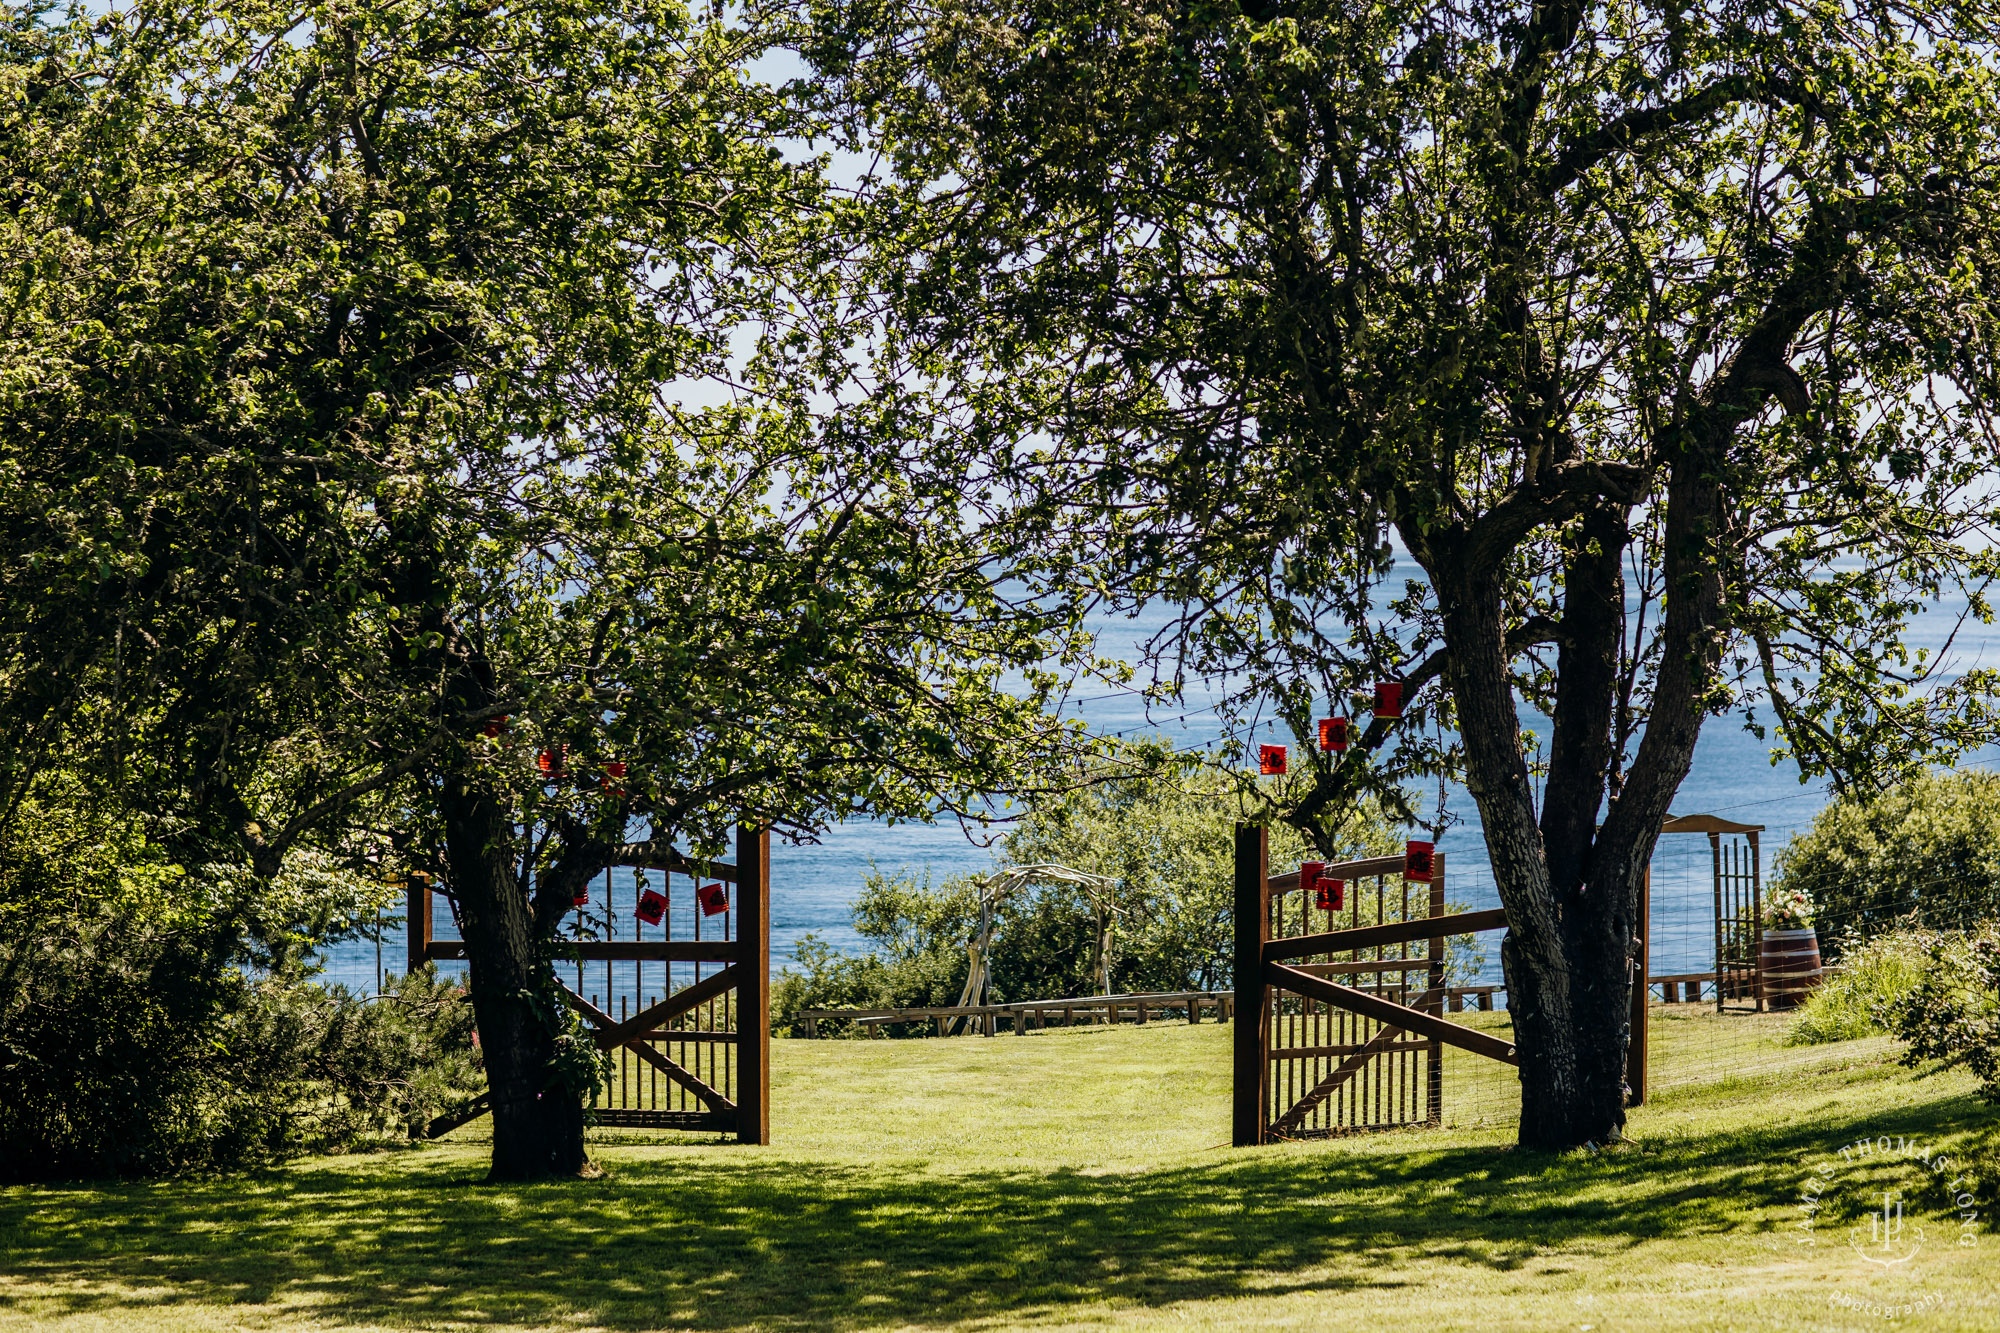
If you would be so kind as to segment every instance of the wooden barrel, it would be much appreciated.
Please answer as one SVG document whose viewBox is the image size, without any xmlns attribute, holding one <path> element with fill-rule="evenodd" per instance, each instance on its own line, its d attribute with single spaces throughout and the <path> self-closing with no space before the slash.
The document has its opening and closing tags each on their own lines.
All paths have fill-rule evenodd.
<svg viewBox="0 0 2000 1333">
<path fill-rule="evenodd" d="M 1762 933 L 1759 958 L 1762 986 L 1768 1010 L 1788 1010 L 1798 1007 L 1821 980 L 1822 968 L 1815 931 L 1811 929 L 1766 930 Z"/>
</svg>

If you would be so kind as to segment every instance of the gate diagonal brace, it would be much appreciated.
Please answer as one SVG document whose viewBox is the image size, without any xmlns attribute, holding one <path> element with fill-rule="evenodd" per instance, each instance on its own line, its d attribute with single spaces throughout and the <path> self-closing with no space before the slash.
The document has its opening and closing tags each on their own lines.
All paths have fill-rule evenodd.
<svg viewBox="0 0 2000 1333">
<path fill-rule="evenodd" d="M 719 973 L 688 986 L 622 1022 L 613 1022 L 607 1015 L 597 1037 L 598 1045 L 604 1049 L 626 1044 L 635 1035 L 646 1032 L 738 986 L 744 979 L 744 972 L 739 964 L 731 964 Z"/>
<path fill-rule="evenodd" d="M 635 1036 L 618 1044 L 633 1052 L 691 1093 L 713 1110 L 733 1112 L 738 1109 L 735 1103 L 722 1093 L 654 1047 L 642 1037 Z M 567 1002 L 598 1029 L 600 1046 L 605 1032 L 621 1027 L 611 1017 L 558 982 Z"/>
<path fill-rule="evenodd" d="M 1321 1104 L 1379 1053 L 1404 1035 L 1405 1029 L 1394 1025 L 1385 1025 L 1359 1050 L 1350 1055 L 1322 1079 L 1269 1128 L 1276 1132 L 1284 1133 L 1294 1129 Z M 1435 1003 L 1444 993 L 1443 988 L 1433 988 L 1423 993 L 1415 1002 L 1416 1007 Z"/>
<path fill-rule="evenodd" d="M 1276 963 L 1266 963 L 1266 979 L 1269 984 L 1459 1048 L 1506 1064 L 1519 1065 L 1513 1044 L 1401 1004 Z"/>
</svg>

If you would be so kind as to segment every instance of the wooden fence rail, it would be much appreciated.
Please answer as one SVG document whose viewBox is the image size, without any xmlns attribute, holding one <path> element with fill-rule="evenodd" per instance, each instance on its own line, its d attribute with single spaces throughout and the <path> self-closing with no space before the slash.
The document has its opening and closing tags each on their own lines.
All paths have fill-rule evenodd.
<svg viewBox="0 0 2000 1333">
<path fill-rule="evenodd" d="M 1187 991 L 1022 1001 L 978 1006 L 929 1006 L 801 1010 L 807 1037 L 818 1037 L 820 1021 L 843 1021 L 863 1027 L 874 1037 L 885 1023 L 935 1022 L 940 1037 L 962 1019 L 968 1029 L 975 1026 L 986 1036 L 997 1035 L 1000 1019 L 1007 1019 L 1018 1036 L 1036 1028 L 1100 1022 L 1115 1023 L 1130 1020 L 1140 1024 L 1178 1009 L 1195 1023 L 1206 1010 L 1222 1022 L 1230 1016 L 1232 1001 L 1228 991 Z M 1061 1016 L 1059 1024 L 1051 1021 L 1051 1015 Z"/>
<path fill-rule="evenodd" d="M 1015 1002 L 982 1006 L 946 1006 L 814 1009 L 799 1011 L 809 1038 L 820 1038 L 819 1023 L 852 1023 L 879 1037 L 881 1025 L 896 1023 L 936 1023 L 941 1031 L 962 1018 L 986 1035 L 997 1035 L 1001 1018 L 1019 1035 L 1046 1027 L 1131 1021 L 1139 1024 L 1178 1010 L 1197 1023 L 1204 1011 L 1225 1022 L 1234 1012 L 1233 990 L 1118 995 Z M 1702 988 L 1714 986 L 1714 972 L 1649 977 L 1649 986 L 1660 992 L 1650 1002 L 1671 1004 L 1702 999 Z M 1493 1011 L 1506 988 L 1502 983 L 1444 987 L 1442 993 L 1448 1012 Z M 1429 967 L 1428 959 L 1371 963 L 1301 964 L 1296 970 L 1310 974 L 1388 973 Z M 1404 988 L 1391 984 L 1363 989 L 1393 992 Z"/>
</svg>

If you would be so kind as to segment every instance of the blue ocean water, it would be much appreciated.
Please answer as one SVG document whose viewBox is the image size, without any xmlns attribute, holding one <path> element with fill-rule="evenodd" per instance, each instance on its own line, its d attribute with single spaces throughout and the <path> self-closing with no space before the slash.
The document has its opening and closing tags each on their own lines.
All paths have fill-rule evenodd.
<svg viewBox="0 0 2000 1333">
<path fill-rule="evenodd" d="M 931 825 L 853 821 L 833 827 L 816 845 L 774 845 L 772 855 L 772 947 L 774 967 L 783 967 L 804 935 L 815 934 L 842 951 L 865 946 L 851 925 L 851 905 L 871 870 L 929 872 L 935 877 L 988 871 L 996 860 L 995 829 L 968 832 L 951 820 Z M 1713 813 L 1767 827 L 1762 839 L 1766 877 L 1776 853 L 1793 833 L 1804 828 L 1829 798 L 1823 785 L 1800 782 L 1796 765 L 1770 762 L 1770 744 L 1747 732 L 1737 718 L 1710 718 L 1675 807 L 1676 813 Z M 1706 838 L 1685 835 L 1663 837 L 1653 865 L 1653 973 L 1706 971 L 1712 964 L 1712 895 Z M 1191 748 L 1218 740 L 1211 697 L 1196 692 L 1171 709 L 1147 709 L 1136 693 L 1085 694 L 1078 711 L 1102 732 L 1153 731 Z M 1497 906 L 1475 809 L 1463 789 L 1447 791 L 1447 808 L 1462 820 L 1438 841 L 1446 858 L 1449 896 L 1472 907 Z M 2000 631 L 1982 625 L 1960 626 L 1961 603 L 1945 602 L 1920 616 L 1912 628 L 1912 643 L 1940 649 L 1956 629 L 1951 666 L 1958 671 L 1991 664 L 2000 656 Z M 365 990 L 382 970 L 400 972 L 406 949 L 400 921 L 390 921 L 379 941 L 352 941 L 328 951 L 328 978 Z M 1099 628 L 1108 651 L 1124 651 L 1158 627 L 1157 619 L 1107 620 Z M 626 934 L 637 888 L 624 870 L 613 874 L 613 928 Z M 688 893 L 676 889 L 674 938 L 688 938 L 694 921 Z M 438 898 L 438 936 L 453 935 L 446 903 Z M 1547 722 L 1523 709 L 1523 726 L 1546 736 Z M 1498 960 L 1488 948 L 1487 979 L 1498 981 Z M 1967 763 L 1991 765 L 1997 756 L 1985 751 Z M 593 912 L 605 902 L 600 881 Z M 646 979 L 644 991 L 657 993 L 658 985 Z"/>
</svg>

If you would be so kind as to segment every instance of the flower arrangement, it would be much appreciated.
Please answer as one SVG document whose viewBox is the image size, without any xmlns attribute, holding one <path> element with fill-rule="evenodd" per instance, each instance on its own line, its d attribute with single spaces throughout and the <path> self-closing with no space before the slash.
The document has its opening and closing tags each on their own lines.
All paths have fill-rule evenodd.
<svg viewBox="0 0 2000 1333">
<path fill-rule="evenodd" d="M 1814 904 L 1810 894 L 1799 888 L 1773 889 L 1767 894 L 1764 907 L 1766 929 L 1809 929 L 1814 923 Z"/>
</svg>

